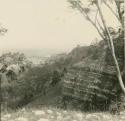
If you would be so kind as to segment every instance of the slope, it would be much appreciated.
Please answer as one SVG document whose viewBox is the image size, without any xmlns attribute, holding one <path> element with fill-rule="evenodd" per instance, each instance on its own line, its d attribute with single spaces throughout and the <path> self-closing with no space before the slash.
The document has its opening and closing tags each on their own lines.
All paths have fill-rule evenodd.
<svg viewBox="0 0 125 121">
<path fill-rule="evenodd" d="M 40 95 L 38 95 L 35 97 L 34 98 L 27 106 L 28 107 L 32 107 L 47 106 L 58 106 L 60 102 L 62 96 L 61 91 L 62 86 L 62 82 L 57 83 L 55 86 L 50 86 L 46 88 L 46 91 L 45 96 L 42 92 Z"/>
</svg>

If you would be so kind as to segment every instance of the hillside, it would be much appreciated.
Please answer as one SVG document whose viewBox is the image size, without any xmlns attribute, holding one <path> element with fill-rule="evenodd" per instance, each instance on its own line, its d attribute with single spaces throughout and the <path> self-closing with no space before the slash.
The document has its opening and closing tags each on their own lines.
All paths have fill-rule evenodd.
<svg viewBox="0 0 125 121">
<path fill-rule="evenodd" d="M 30 106 L 43 105 L 55 105 L 60 107 L 61 106 L 70 109 L 70 108 L 74 109 L 87 110 L 97 110 L 99 107 L 99 110 L 108 110 L 112 100 L 115 102 L 118 98 L 119 102 L 121 100 L 120 93 L 120 88 L 117 79 L 115 75 L 115 69 L 113 65 L 112 60 L 109 49 L 104 41 L 100 41 L 99 43 L 95 45 L 85 46 L 78 46 L 71 51 L 70 53 L 66 54 L 60 54 L 52 57 L 48 62 L 48 69 L 52 71 L 57 70 L 63 75 L 61 78 L 62 81 L 54 87 L 52 89 L 51 84 L 48 88 L 48 92 L 44 97 L 42 93 L 36 97 L 34 97 L 34 101 L 33 101 L 29 104 Z M 120 49 L 118 51 L 117 49 L 117 54 L 116 54 L 119 61 L 119 65 L 123 65 L 123 39 L 121 36 L 121 40 L 119 37 L 114 40 L 115 46 L 115 47 Z M 63 71 L 64 67 L 67 70 Z M 61 102 L 61 105 L 57 105 Z M 66 101 L 65 105 L 64 101 Z"/>
<path fill-rule="evenodd" d="M 86 46 L 78 46 L 69 53 L 68 54 L 64 53 L 55 55 L 50 58 L 43 66 L 40 65 L 31 67 L 31 68 L 18 79 L 14 81 L 12 79 L 8 89 L 12 90 L 8 92 L 8 96 L 13 97 L 11 101 L 7 100 L 5 101 L 9 101 L 11 107 L 21 107 L 27 105 L 31 107 L 39 105 L 49 105 L 64 108 L 70 109 L 85 110 L 83 111 L 92 110 L 109 110 L 109 107 L 112 101 L 115 102 L 120 101 L 124 102 L 124 101 L 117 79 L 115 75 L 116 71 L 112 60 L 111 54 L 106 44 L 103 40 L 98 43 L 94 45 Z M 123 36 L 114 39 L 115 47 L 117 49 L 116 53 L 119 64 L 122 71 L 123 65 L 124 60 L 123 53 Z M 44 95 L 43 91 L 47 91 L 46 95 Z M 46 86 L 47 82 L 49 84 Z M 18 56 L 14 56 L 15 58 Z M 124 76 L 123 74 L 123 78 L 125 78 Z M 4 90 L 5 92 L 8 90 Z"/>
<path fill-rule="evenodd" d="M 98 107 L 103 108 L 100 110 L 106 110 L 109 108 L 107 107 L 112 101 L 115 102 L 120 101 L 121 90 L 116 76 L 116 70 L 114 66 L 112 57 L 109 49 L 107 45 L 104 41 L 102 41 L 95 45 L 91 45 L 87 47 L 79 47 L 75 48 L 71 53 L 70 52 L 68 57 L 70 57 L 72 61 L 70 62 L 72 63 L 65 76 L 64 77 L 64 85 L 63 94 L 66 96 L 80 100 L 81 100 L 87 105 L 88 101 L 89 102 L 88 107 L 90 109 L 94 109 Z M 120 37 L 114 38 L 114 43 L 116 50 L 116 54 L 120 67 L 121 71 L 123 69 L 123 65 L 124 59 L 123 54 L 124 56 L 123 36 L 118 36 Z M 99 104 L 103 106 L 101 106 L 97 105 Z M 124 79 L 125 75 L 123 75 Z"/>
</svg>

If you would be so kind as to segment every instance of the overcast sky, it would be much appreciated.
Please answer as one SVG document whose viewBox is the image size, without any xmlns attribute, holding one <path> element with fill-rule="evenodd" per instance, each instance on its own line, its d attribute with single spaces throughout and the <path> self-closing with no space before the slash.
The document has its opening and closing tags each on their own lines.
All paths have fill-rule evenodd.
<svg viewBox="0 0 125 121">
<path fill-rule="evenodd" d="M 0 48 L 46 48 L 66 50 L 72 49 L 74 47 L 79 44 L 82 45 L 89 45 L 93 39 L 100 36 L 98 34 L 92 26 L 78 13 L 74 12 L 69 6 L 70 6 L 67 0 L 0 0 L 0 23 L 1 23 L 8 29 L 8 33 L 4 36 L 0 36 Z M 110 19 L 110 14 L 106 13 L 109 17 Z M 115 25 L 114 21 L 112 21 Z"/>
</svg>

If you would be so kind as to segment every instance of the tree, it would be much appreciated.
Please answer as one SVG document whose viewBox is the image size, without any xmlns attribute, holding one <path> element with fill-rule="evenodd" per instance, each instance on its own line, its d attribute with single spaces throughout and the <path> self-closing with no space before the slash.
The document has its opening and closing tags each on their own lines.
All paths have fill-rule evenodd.
<svg viewBox="0 0 125 121">
<path fill-rule="evenodd" d="M 0 35 L 4 35 L 7 31 L 8 30 L 0 25 Z"/>
<path fill-rule="evenodd" d="M 89 0 L 88 3 L 90 3 L 86 6 L 88 7 L 84 7 L 83 2 L 84 4 L 87 0 L 86 1 L 80 0 L 67 0 L 71 3 L 72 7 L 73 8 L 77 9 L 95 28 L 99 34 L 102 38 L 102 39 L 106 41 L 111 52 L 113 58 L 114 64 L 116 68 L 117 76 L 120 86 L 124 94 L 125 94 L 125 86 L 123 82 L 122 76 L 118 62 L 117 58 L 116 57 L 115 50 L 114 46 L 113 39 L 110 32 L 108 27 L 106 21 L 105 22 L 104 12 L 102 8 L 102 4 L 103 5 L 107 6 L 110 10 L 116 17 L 121 25 L 121 28 L 123 32 L 124 30 L 124 23 L 123 18 L 124 10 L 125 9 L 121 10 L 121 7 L 124 2 L 123 0 Z M 111 6 L 109 6 L 113 3 L 115 3 L 117 12 L 114 12 Z M 92 18 L 91 14 L 89 14 L 94 12 L 95 14 L 95 18 Z M 107 33 L 106 34 L 106 36 L 104 36 L 103 32 Z"/>
<path fill-rule="evenodd" d="M 52 77 L 52 84 L 51 82 L 52 86 L 53 86 L 57 84 L 61 79 L 61 77 L 60 73 L 56 70 L 54 70 Z"/>
</svg>

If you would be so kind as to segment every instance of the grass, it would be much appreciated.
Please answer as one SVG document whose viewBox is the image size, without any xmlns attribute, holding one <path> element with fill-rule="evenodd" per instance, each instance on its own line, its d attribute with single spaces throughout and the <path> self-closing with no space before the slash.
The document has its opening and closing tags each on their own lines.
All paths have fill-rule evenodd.
<svg viewBox="0 0 125 121">
<path fill-rule="evenodd" d="M 110 113 L 106 112 L 87 113 L 83 112 L 77 111 L 64 110 L 51 107 L 40 107 L 36 108 L 25 108 L 19 109 L 15 111 L 3 112 L 1 112 L 1 121 L 125 121 L 125 110 L 123 113 L 122 111 L 120 115 L 111 115 Z"/>
</svg>

